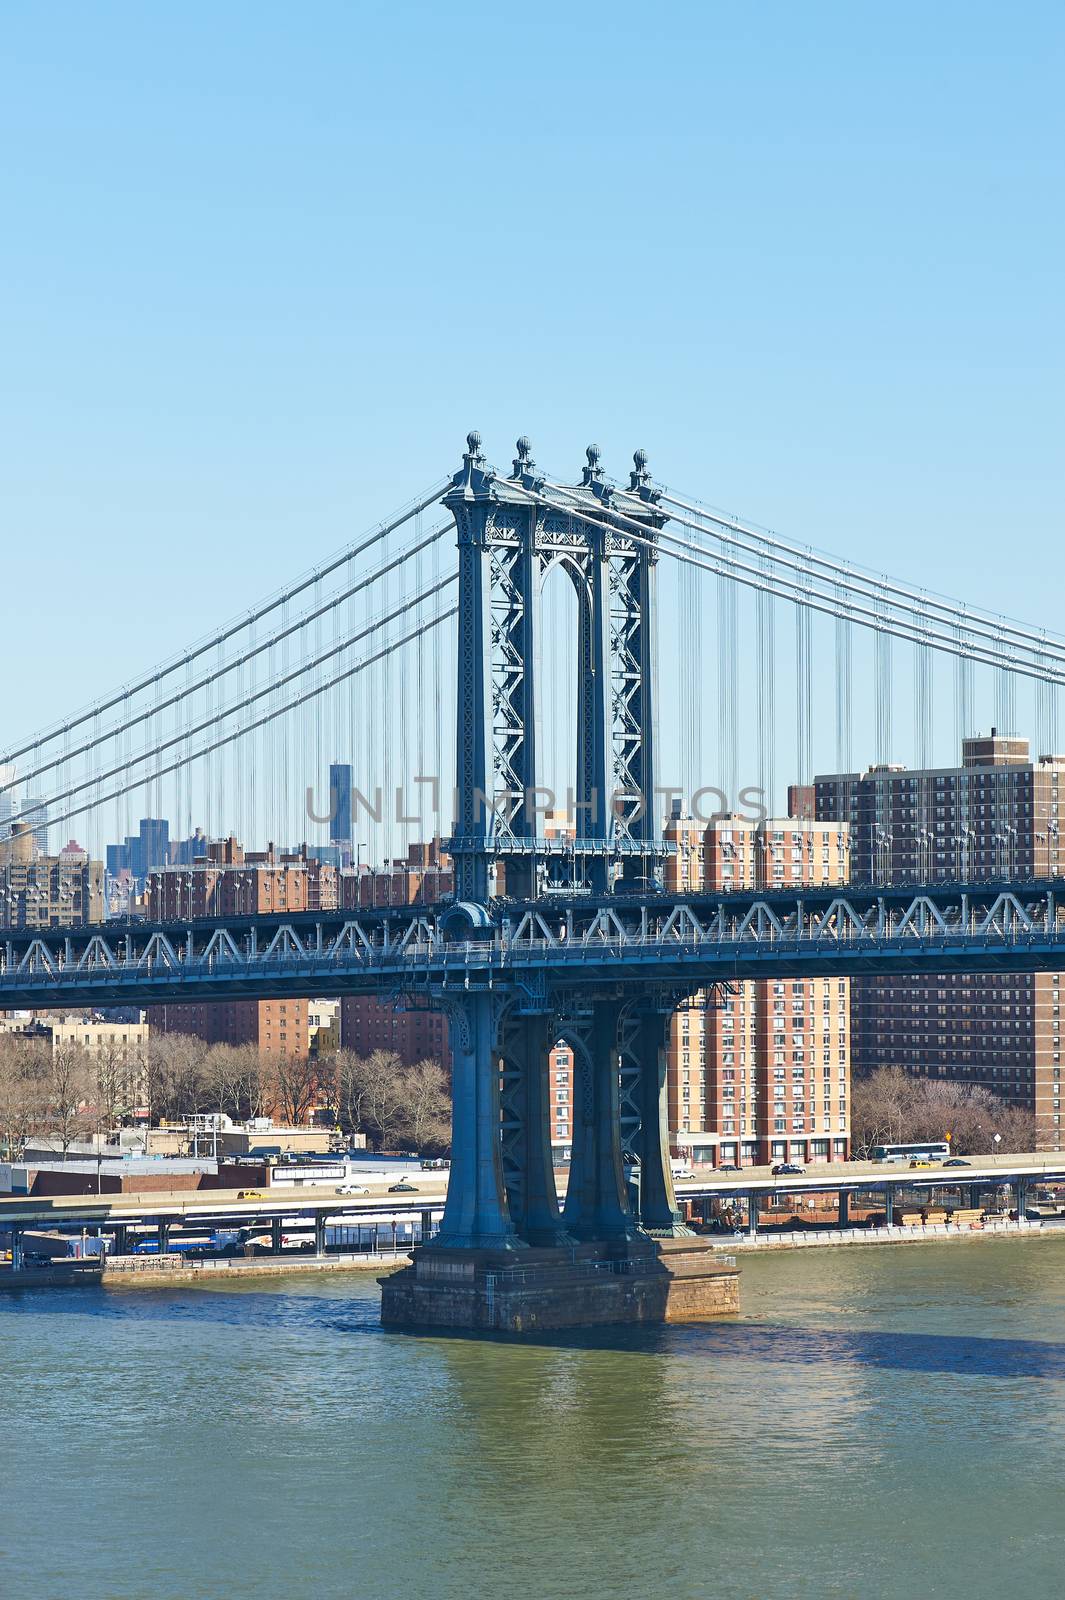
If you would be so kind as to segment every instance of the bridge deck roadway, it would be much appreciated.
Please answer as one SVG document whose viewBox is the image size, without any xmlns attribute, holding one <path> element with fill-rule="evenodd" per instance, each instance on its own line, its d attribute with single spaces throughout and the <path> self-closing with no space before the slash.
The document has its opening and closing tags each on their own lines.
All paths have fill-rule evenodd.
<svg viewBox="0 0 1065 1600">
<path fill-rule="evenodd" d="M 694 989 L 710 984 L 767 978 L 842 977 L 898 973 L 1059 971 L 1065 966 L 1065 929 L 1051 935 L 911 937 L 679 942 L 626 940 L 573 947 L 531 944 L 506 948 L 483 945 L 411 947 L 401 956 L 364 959 L 351 955 L 212 961 L 169 968 L 129 965 L 82 970 L 62 967 L 53 972 L 0 972 L 0 1008 L 38 1009 L 44 1006 L 111 1006 L 198 1000 L 271 999 L 398 992 L 408 994 L 461 993 L 519 987 L 601 990 L 630 985 Z"/>
<path fill-rule="evenodd" d="M 161 1219 L 197 1221 L 250 1219 L 325 1213 L 330 1216 L 389 1213 L 417 1214 L 424 1209 L 440 1209 L 446 1193 L 446 1182 L 434 1176 L 433 1182 L 419 1183 L 417 1194 L 389 1194 L 386 1186 L 372 1186 L 368 1196 L 340 1196 L 331 1188 L 312 1189 L 306 1186 L 274 1187 L 261 1190 L 262 1200 L 238 1200 L 236 1191 L 218 1190 L 135 1192 L 106 1195 L 67 1195 L 30 1197 L 0 1196 L 0 1228 L 13 1223 L 22 1226 L 46 1224 L 55 1228 L 71 1224 L 153 1224 Z"/>
<path fill-rule="evenodd" d="M 436 1176 L 419 1183 L 417 1194 L 389 1194 L 386 1186 L 374 1186 L 368 1196 L 338 1196 L 331 1188 L 277 1187 L 264 1190 L 262 1200 L 240 1200 L 230 1191 L 185 1191 L 117 1194 L 100 1196 L 0 1197 L 0 1228 L 13 1223 L 18 1226 L 151 1225 L 161 1219 L 193 1222 L 249 1220 L 279 1216 L 350 1215 L 390 1213 L 415 1215 L 426 1209 L 440 1209 L 447 1185 Z M 939 1164 L 911 1170 L 906 1164 L 851 1162 L 808 1167 L 802 1176 L 774 1177 L 768 1167 L 751 1167 L 738 1174 L 706 1173 L 676 1184 L 678 1199 L 728 1198 L 754 1194 L 768 1198 L 821 1192 L 877 1193 L 889 1183 L 909 1188 L 952 1187 L 962 1184 L 1065 1183 L 1065 1154 L 1021 1153 L 1009 1156 L 972 1157 L 969 1167 L 946 1168 Z M 558 1181 L 564 1189 L 564 1173 Z"/>
<path fill-rule="evenodd" d="M 159 1002 L 170 999 L 275 998 L 352 993 L 434 993 L 511 987 L 542 993 L 557 986 L 593 988 L 650 983 L 693 990 L 716 980 L 896 972 L 1058 970 L 1065 964 L 1065 898 L 1060 880 L 976 885 L 914 885 L 885 891 L 852 885 L 840 890 L 780 889 L 684 899 L 660 895 L 502 904 L 298 913 L 162 924 L 111 922 L 65 930 L 0 931 L 0 1005 L 5 1008 Z M 456 940 L 455 917 L 472 923 Z"/>
</svg>

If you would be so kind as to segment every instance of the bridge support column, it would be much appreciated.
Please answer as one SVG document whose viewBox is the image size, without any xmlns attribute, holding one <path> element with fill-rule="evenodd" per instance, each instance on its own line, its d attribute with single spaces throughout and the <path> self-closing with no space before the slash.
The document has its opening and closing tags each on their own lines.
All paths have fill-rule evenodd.
<svg viewBox="0 0 1065 1600">
<path fill-rule="evenodd" d="M 633 1237 L 637 1231 L 630 1207 L 622 1160 L 620 1128 L 618 1027 L 621 1002 L 596 1000 L 585 1047 L 574 1050 L 578 1081 L 574 1110 L 574 1131 L 569 1183 L 564 1211 L 565 1228 L 579 1240 L 600 1240 Z"/>
<path fill-rule="evenodd" d="M 510 1250 L 524 1248 L 512 1224 L 504 1194 L 500 1136 L 500 1091 L 498 1061 L 495 1046 L 496 1002 L 490 993 L 477 993 L 447 1002 L 452 1050 L 452 1152 L 447 1193 L 442 1223 L 429 1248 Z"/>
<path fill-rule="evenodd" d="M 885 1224 L 890 1227 L 894 1225 L 894 1212 L 895 1190 L 891 1184 L 885 1187 Z"/>
<path fill-rule="evenodd" d="M 273 1253 L 278 1254 L 282 1251 L 282 1219 L 279 1215 L 271 1219 L 271 1246 Z"/>
<path fill-rule="evenodd" d="M 422 1210 L 420 1217 L 420 1242 L 424 1244 L 429 1242 L 432 1234 L 432 1215 L 430 1210 Z"/>
<path fill-rule="evenodd" d="M 573 1243 L 565 1229 L 559 1209 L 550 1142 L 549 1057 L 554 1038 L 553 1017 L 547 1014 L 524 1015 L 512 1012 L 502 1023 L 500 1032 L 503 1084 L 503 1173 L 510 1219 L 518 1234 L 531 1245 L 547 1246 Z"/>
<path fill-rule="evenodd" d="M 157 1240 L 158 1254 L 162 1256 L 168 1253 L 171 1223 L 168 1219 L 160 1218 L 157 1222 Z"/>
<path fill-rule="evenodd" d="M 747 1234 L 752 1238 L 757 1237 L 759 1212 L 757 1195 L 753 1192 L 748 1194 L 746 1198 L 747 1208 Z"/>
<path fill-rule="evenodd" d="M 849 1226 L 849 1196 L 848 1192 L 841 1189 L 838 1196 L 838 1225 L 841 1230 Z"/>
<path fill-rule="evenodd" d="M 326 1253 L 325 1244 L 326 1212 L 321 1211 L 314 1211 L 314 1247 L 316 1257 L 320 1258 Z"/>
<path fill-rule="evenodd" d="M 639 1220 L 642 1227 L 655 1236 L 687 1236 L 692 1232 L 684 1223 L 674 1191 L 669 1145 L 666 1046 L 672 1011 L 649 1008 L 640 1012 L 637 1041 L 638 1059 L 637 1099 L 641 1122 L 633 1145 L 640 1162 Z"/>
<path fill-rule="evenodd" d="M 12 1262 L 12 1271 L 19 1271 L 23 1265 L 23 1250 L 22 1241 L 23 1233 L 21 1228 L 12 1223 L 10 1231 Z"/>
<path fill-rule="evenodd" d="M 124 1255 L 128 1253 L 128 1233 L 126 1224 L 118 1223 L 113 1226 L 114 1244 L 114 1252 L 118 1255 Z"/>
<path fill-rule="evenodd" d="M 1015 1185 L 1015 1199 L 1017 1218 L 1018 1222 L 1025 1222 L 1027 1218 L 1027 1201 L 1028 1185 L 1026 1181 L 1018 1179 Z"/>
</svg>

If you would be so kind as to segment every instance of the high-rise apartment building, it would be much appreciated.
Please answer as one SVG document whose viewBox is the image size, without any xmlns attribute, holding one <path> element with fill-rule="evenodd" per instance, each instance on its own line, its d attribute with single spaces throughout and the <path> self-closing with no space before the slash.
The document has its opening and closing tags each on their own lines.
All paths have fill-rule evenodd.
<svg viewBox="0 0 1065 1600">
<path fill-rule="evenodd" d="M 104 920 L 104 863 L 90 860 L 88 853 L 71 840 L 57 856 L 42 855 L 38 849 L 34 829 L 20 819 L 11 823 L 9 837 L 0 841 L 0 925 L 13 928 L 49 928 L 75 926 L 83 922 Z"/>
<path fill-rule="evenodd" d="M 853 881 L 883 884 L 1057 877 L 1065 868 L 1061 830 L 1065 819 L 1065 757 L 1044 756 L 1032 762 L 1027 739 L 992 733 L 963 740 L 960 767 L 912 770 L 882 765 L 864 772 L 818 775 L 812 786 L 816 816 L 848 823 Z M 973 975 L 950 973 L 938 975 L 861 977 L 853 983 L 853 1045 L 855 1070 L 865 1072 L 890 1064 L 921 1075 L 978 1085 L 1035 1114 L 1037 1147 L 1061 1150 L 1060 974 L 1046 973 Z"/>
<path fill-rule="evenodd" d="M 668 1095 L 671 1141 L 678 1153 L 742 1166 L 781 1160 L 815 1162 L 847 1159 L 850 1140 L 850 984 L 848 979 L 745 980 L 699 994 L 673 1017 L 668 1062 Z M 665 888 L 674 893 L 843 884 L 850 870 L 847 826 L 793 818 L 760 822 L 735 816 L 715 819 L 705 826 L 677 817 L 666 823 L 665 838 L 676 844 L 676 853 L 667 858 Z"/>
</svg>

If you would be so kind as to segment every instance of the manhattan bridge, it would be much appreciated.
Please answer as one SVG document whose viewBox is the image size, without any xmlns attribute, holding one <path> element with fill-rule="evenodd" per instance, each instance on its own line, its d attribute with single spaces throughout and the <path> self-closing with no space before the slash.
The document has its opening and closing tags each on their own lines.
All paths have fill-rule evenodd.
<svg viewBox="0 0 1065 1600">
<path fill-rule="evenodd" d="M 17 780 L 53 826 L 121 832 L 136 804 L 253 838 L 286 838 L 315 814 L 314 784 L 333 751 L 352 748 L 370 855 L 439 829 L 454 865 L 455 895 L 436 905 L 102 923 L 60 930 L 0 929 L 0 1008 L 363 994 L 447 1013 L 453 1052 L 453 1153 L 439 1250 L 511 1252 L 684 1233 L 671 1178 L 665 1110 L 665 1051 L 671 1014 L 693 996 L 746 978 L 1065 968 L 1065 912 L 1058 880 L 1018 873 L 1006 827 L 991 877 L 960 852 L 953 872 L 906 883 L 669 894 L 663 820 L 675 800 L 702 821 L 756 795 L 771 808 L 786 739 L 789 777 L 809 783 L 822 722 L 832 733 L 836 771 L 855 769 L 855 724 L 870 736 L 861 760 L 890 763 L 904 730 L 920 767 L 931 766 L 938 675 L 951 685 L 955 735 L 1018 724 L 1018 696 L 1028 696 L 1040 752 L 1055 748 L 1057 691 L 1065 676 L 1065 641 L 798 545 L 655 483 L 641 449 L 625 482 L 609 478 L 593 445 L 577 482 L 556 482 L 539 470 L 523 437 L 508 475 L 492 469 L 472 432 L 460 466 L 360 541 L 151 672 L 0 754 L 0 797 Z M 573 1047 L 577 1086 L 570 1180 L 560 1208 L 551 1158 L 547 1061 L 556 1039 Z M 934 837 L 931 802 L 919 800 L 913 828 Z M 638 1194 L 625 1183 L 625 1160 L 640 1164 Z M 658 614 L 665 584 L 672 600 L 660 639 Z"/>
</svg>

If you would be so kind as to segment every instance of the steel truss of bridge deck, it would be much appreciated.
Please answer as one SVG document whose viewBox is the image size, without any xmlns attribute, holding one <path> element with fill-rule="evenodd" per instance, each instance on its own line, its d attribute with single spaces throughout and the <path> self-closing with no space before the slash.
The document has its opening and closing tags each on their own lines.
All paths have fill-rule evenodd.
<svg viewBox="0 0 1065 1600">
<path fill-rule="evenodd" d="M 463 991 L 511 987 L 537 993 L 553 987 L 665 984 L 693 989 L 717 981 L 770 977 L 949 971 L 1027 971 L 1065 967 L 1065 899 L 1056 883 L 1007 884 L 726 894 L 685 898 L 660 896 L 563 897 L 530 903 L 497 902 L 489 907 L 444 903 L 432 908 L 318 912 L 165 924 L 111 922 L 69 930 L 9 931 L 0 935 L 0 1009 L 55 1003 L 78 1005 L 355 993 Z"/>
</svg>

